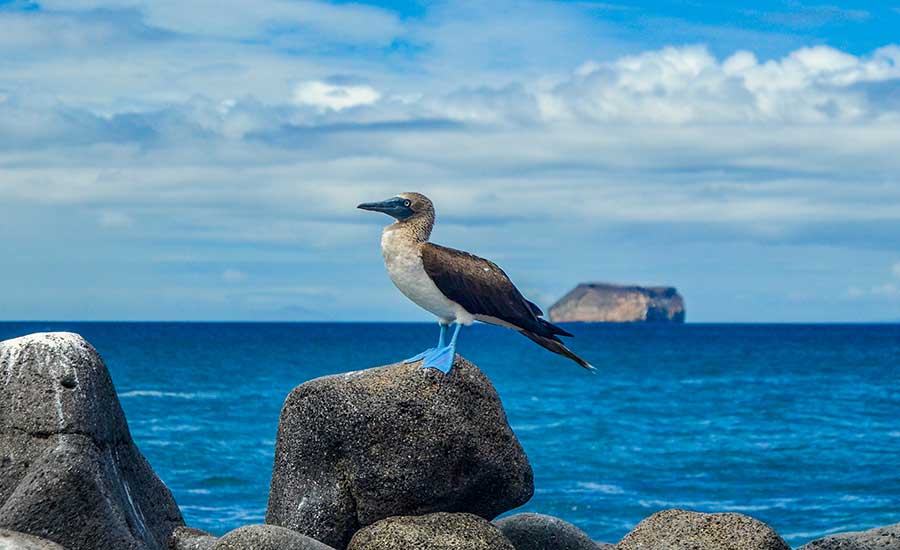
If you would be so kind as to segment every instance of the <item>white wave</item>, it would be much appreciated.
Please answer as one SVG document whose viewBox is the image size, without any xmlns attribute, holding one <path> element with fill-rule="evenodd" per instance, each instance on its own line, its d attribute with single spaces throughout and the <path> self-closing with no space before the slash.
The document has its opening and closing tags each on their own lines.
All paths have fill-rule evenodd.
<svg viewBox="0 0 900 550">
<path fill-rule="evenodd" d="M 724 512 L 759 512 L 774 509 L 781 509 L 786 508 L 788 504 L 795 502 L 796 499 L 784 498 L 786 499 L 774 499 L 766 503 L 754 505 L 742 505 L 727 501 L 678 501 L 656 500 L 640 500 L 639 505 L 645 508 L 683 508 L 703 510 L 712 510 Z"/>
<path fill-rule="evenodd" d="M 565 423 L 561 421 L 558 422 L 542 423 L 514 424 L 513 427 L 514 431 L 521 432 L 528 432 L 549 429 L 555 428 L 564 425 Z"/>
<path fill-rule="evenodd" d="M 836 533 L 857 530 L 854 527 L 845 525 L 840 525 L 828 529 L 817 531 L 808 531 L 782 534 L 782 537 L 789 540 L 798 539 L 815 539 L 824 537 Z"/>
<path fill-rule="evenodd" d="M 217 507 L 213 506 L 184 505 L 180 507 L 182 512 L 192 513 L 197 512 L 214 515 L 216 519 L 215 523 L 225 526 L 228 526 L 236 522 L 241 522 L 244 524 L 264 521 L 266 508 L 244 507 L 238 505 Z"/>
<path fill-rule="evenodd" d="M 146 397 L 175 398 L 186 399 L 215 399 L 219 397 L 218 393 L 210 392 L 197 392 L 193 393 L 185 392 L 173 392 L 153 390 L 131 390 L 119 394 L 119 398 Z"/>
<path fill-rule="evenodd" d="M 624 494 L 625 490 L 617 485 L 592 482 L 578 482 L 577 485 L 581 491 L 577 492 L 596 492 L 613 495 Z"/>
<path fill-rule="evenodd" d="M 154 432 L 193 432 L 200 431 L 203 429 L 201 426 L 178 424 L 180 425 L 166 426 L 153 426 L 149 429 Z"/>
</svg>

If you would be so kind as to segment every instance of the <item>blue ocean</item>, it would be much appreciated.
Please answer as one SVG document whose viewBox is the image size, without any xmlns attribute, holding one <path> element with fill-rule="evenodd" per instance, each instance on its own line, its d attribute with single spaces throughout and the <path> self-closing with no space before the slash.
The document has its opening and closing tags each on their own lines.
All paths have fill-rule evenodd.
<svg viewBox="0 0 900 550">
<path fill-rule="evenodd" d="M 535 472 L 535 496 L 521 511 L 547 512 L 577 524 L 597 540 L 616 542 L 644 517 L 668 507 L 741 512 L 770 523 L 793 547 L 827 534 L 900 522 L 900 325 L 570 325 L 572 348 L 599 368 L 595 376 L 508 330 L 480 325 L 462 331 L 459 351 L 488 374 L 501 396 L 511 424 L 525 448 Z M 100 351 L 109 367 L 136 442 L 177 500 L 188 524 L 220 534 L 238 526 L 264 520 L 280 407 L 291 388 L 314 377 L 391 363 L 433 345 L 438 327 L 428 324 L 278 323 L 52 323 L 0 323 L 0 340 L 38 331 L 66 330 L 81 333 Z"/>
</svg>

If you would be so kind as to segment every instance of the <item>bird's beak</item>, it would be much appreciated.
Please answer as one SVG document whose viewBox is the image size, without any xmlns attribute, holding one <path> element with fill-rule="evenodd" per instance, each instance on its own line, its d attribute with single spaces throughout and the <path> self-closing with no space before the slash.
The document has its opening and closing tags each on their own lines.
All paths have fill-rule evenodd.
<svg viewBox="0 0 900 550">
<path fill-rule="evenodd" d="M 406 205 L 407 200 L 402 197 L 395 197 L 379 202 L 365 203 L 359 204 L 357 208 L 370 211 L 381 212 L 391 216 L 399 220 L 404 220 L 412 216 L 414 212 L 410 207 Z"/>
<path fill-rule="evenodd" d="M 378 212 L 387 213 L 389 214 L 397 205 L 394 199 L 390 199 L 380 202 L 375 202 L 361 203 L 356 207 L 360 209 Z"/>
</svg>

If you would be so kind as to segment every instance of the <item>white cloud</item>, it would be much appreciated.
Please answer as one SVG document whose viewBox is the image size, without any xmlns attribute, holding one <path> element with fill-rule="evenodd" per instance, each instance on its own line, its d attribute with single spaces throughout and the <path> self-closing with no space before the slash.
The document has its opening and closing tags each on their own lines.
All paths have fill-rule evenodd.
<svg viewBox="0 0 900 550">
<path fill-rule="evenodd" d="M 791 10 L 786 12 L 759 12 L 752 10 L 747 10 L 748 15 L 756 15 L 767 22 L 794 28 L 808 28 L 821 26 L 838 21 L 862 22 L 871 18 L 872 14 L 866 10 L 852 9 L 846 9 L 831 5 L 813 5 L 805 6 L 797 2 L 789 3 Z"/>
<path fill-rule="evenodd" d="M 873 287 L 871 291 L 873 295 L 879 296 L 890 297 L 888 298 L 900 297 L 900 289 L 895 285 L 891 283 L 884 284 Z"/>
<path fill-rule="evenodd" d="M 222 272 L 221 277 L 224 282 L 233 284 L 236 283 L 240 283 L 245 281 L 248 279 L 248 275 L 244 272 L 233 268 L 228 268 Z"/>
<path fill-rule="evenodd" d="M 135 12 L 112 12 L 100 17 L 93 17 L 83 14 L 69 12 L 61 13 L 49 13 L 33 11 L 19 12 L 0 8 L 0 27 L 4 32 L 0 34 L 0 51 L 6 56 L 13 55 L 18 51 L 18 57 L 10 66 L 27 65 L 43 61 L 48 57 L 65 57 L 74 53 L 107 51 L 113 46 L 127 50 L 133 55 L 135 50 L 142 45 L 165 42 L 165 33 L 147 27 Z"/>
<path fill-rule="evenodd" d="M 900 287 L 890 281 L 886 283 L 875 285 L 870 288 L 868 292 L 855 286 L 849 288 L 847 292 L 847 297 L 853 299 L 857 299 L 865 297 L 880 298 L 900 298 Z M 896 278 L 900 278 L 900 262 L 895 262 L 892 266 L 892 275 Z"/>
<path fill-rule="evenodd" d="M 857 294 L 872 297 L 872 285 L 883 280 L 900 244 L 900 103 L 893 92 L 900 78 L 900 48 L 891 45 L 864 56 L 829 48 L 801 48 L 766 62 L 762 52 L 740 51 L 721 59 L 702 46 L 664 48 L 617 56 L 570 4 L 527 3 L 528 11 L 473 2 L 442 4 L 419 20 L 402 20 L 376 9 L 370 34 L 343 38 L 365 26 L 369 7 L 266 0 L 271 9 L 206 2 L 179 5 L 135 0 L 130 4 L 81 0 L 44 6 L 57 12 L 12 16 L 0 10 L 5 77 L 0 94 L 0 229 L 41 232 L 22 212 L 40 212 L 45 218 L 64 208 L 85 240 L 115 239 L 117 232 L 102 229 L 128 227 L 141 258 L 185 256 L 214 266 L 245 265 L 263 257 L 312 286 L 330 287 L 333 277 L 371 263 L 373 277 L 381 275 L 377 251 L 378 217 L 354 210 L 355 204 L 409 190 L 423 190 L 438 203 L 438 240 L 492 256 L 519 273 L 539 272 L 547 254 L 579 263 L 581 246 L 597 251 L 611 271 L 664 261 L 604 260 L 619 249 L 634 254 L 665 241 L 675 271 L 728 255 L 742 243 L 875 251 L 865 263 L 878 273 L 854 279 Z M 777 263 L 751 254 L 730 259 L 754 263 L 761 287 L 782 284 L 781 267 L 805 264 L 792 256 Z M 558 274 L 549 273 L 521 283 L 539 297 L 558 295 Z M 104 250 L 91 244 L 54 249 L 49 243 L 42 257 L 53 258 L 75 249 Z M 411 52 L 378 50 L 399 37 L 410 40 Z M 212 276 L 235 283 L 247 274 L 215 267 Z M 715 262 L 685 276 L 700 277 L 723 268 Z M 848 284 L 843 273 L 829 281 L 838 294 Z M 707 252 L 681 256 L 682 247 L 707 246 Z M 633 276 L 665 282 L 663 271 Z M 579 267 L 588 274 L 597 269 L 596 258 Z"/>
<path fill-rule="evenodd" d="M 857 299 L 863 297 L 866 292 L 858 287 L 849 287 L 846 293 L 848 298 L 853 299 Z"/>
<path fill-rule="evenodd" d="M 104 211 L 99 214 L 98 222 L 101 227 L 113 229 L 131 227 L 134 222 L 133 218 L 124 212 L 114 211 Z"/>
<path fill-rule="evenodd" d="M 605 55 L 624 49 L 622 42 L 612 37 L 619 35 L 614 26 L 591 14 L 592 8 L 576 2 L 549 2 L 538 0 L 454 0 L 454 2 L 434 2 L 424 19 L 409 21 L 408 39 L 425 50 L 421 56 L 422 70 L 432 77 L 432 92 L 465 85 L 506 86 L 524 77 L 533 78 L 562 74 L 572 65 L 600 52 Z"/>
<path fill-rule="evenodd" d="M 339 85 L 316 81 L 302 82 L 295 87 L 293 97 L 294 102 L 301 105 L 308 105 L 323 109 L 329 109 L 337 111 L 353 107 L 373 104 L 381 98 L 381 94 L 372 87 L 365 85 Z"/>
<path fill-rule="evenodd" d="M 884 111 L 884 105 L 866 95 L 864 85 L 900 79 L 900 47 L 892 46 L 878 49 L 869 57 L 857 57 L 825 46 L 798 49 L 782 59 L 760 63 L 751 52 L 739 52 L 720 62 L 702 46 L 677 48 L 670 47 L 604 63 L 589 63 L 578 69 L 571 78 L 552 89 L 538 92 L 545 118 L 591 119 L 596 121 L 665 124 L 716 123 L 756 123 L 779 122 L 814 123 L 832 120 L 862 120 L 886 115 L 897 121 L 897 107 Z"/>
<path fill-rule="evenodd" d="M 372 43 L 387 44 L 402 32 L 402 27 L 396 15 L 386 10 L 359 4 L 336 5 L 318 1 L 261 0 L 256 2 L 209 0 L 194 0 L 187 2 L 172 0 L 41 0 L 44 9 L 62 12 L 87 11 L 100 8 L 110 10 L 136 9 L 143 13 L 148 25 L 164 30 L 193 35 L 233 39 L 258 37 L 274 29 L 283 33 L 298 30 L 310 31 L 333 40 L 352 43 Z"/>
</svg>

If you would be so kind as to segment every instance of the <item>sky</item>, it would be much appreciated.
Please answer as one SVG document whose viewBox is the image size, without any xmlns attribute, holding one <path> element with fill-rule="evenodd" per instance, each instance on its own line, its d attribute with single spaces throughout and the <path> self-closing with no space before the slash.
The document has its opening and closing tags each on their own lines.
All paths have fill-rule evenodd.
<svg viewBox="0 0 900 550">
<path fill-rule="evenodd" d="M 876 322 L 900 319 L 900 2 L 735 2 L 491 0 L 362 2 L 193 0 L 0 0 L 0 320 L 429 320 L 393 287 L 383 269 L 379 241 L 387 217 L 354 209 L 357 204 L 415 190 L 433 198 L 438 218 L 432 241 L 485 256 L 500 264 L 528 297 L 546 308 L 580 281 L 675 285 L 685 297 L 689 322 Z"/>
</svg>

